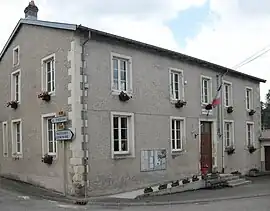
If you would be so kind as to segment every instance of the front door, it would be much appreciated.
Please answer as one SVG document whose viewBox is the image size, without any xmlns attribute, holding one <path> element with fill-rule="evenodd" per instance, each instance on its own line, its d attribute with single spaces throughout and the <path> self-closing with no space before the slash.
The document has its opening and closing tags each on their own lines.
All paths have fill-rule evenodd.
<svg viewBox="0 0 270 211">
<path fill-rule="evenodd" d="M 200 133 L 201 138 L 201 167 L 209 166 L 208 167 L 208 171 L 209 173 L 212 172 L 212 122 L 201 121 L 201 135 Z"/>
<path fill-rule="evenodd" d="M 266 171 L 270 171 L 270 146 L 266 146 L 264 147 L 265 151 L 265 169 Z"/>
</svg>

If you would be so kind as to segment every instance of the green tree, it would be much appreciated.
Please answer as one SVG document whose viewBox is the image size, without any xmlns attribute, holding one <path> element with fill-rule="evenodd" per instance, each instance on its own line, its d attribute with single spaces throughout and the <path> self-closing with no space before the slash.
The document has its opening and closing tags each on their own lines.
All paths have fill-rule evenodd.
<svg viewBox="0 0 270 211">
<path fill-rule="evenodd" d="M 266 95 L 265 102 L 266 103 L 262 102 L 261 103 L 261 115 L 262 129 L 270 129 L 270 89 Z"/>
</svg>

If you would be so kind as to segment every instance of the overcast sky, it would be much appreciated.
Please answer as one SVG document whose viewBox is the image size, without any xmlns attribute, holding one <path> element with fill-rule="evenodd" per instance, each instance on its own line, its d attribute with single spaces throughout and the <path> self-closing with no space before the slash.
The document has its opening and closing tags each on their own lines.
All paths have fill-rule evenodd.
<svg viewBox="0 0 270 211">
<path fill-rule="evenodd" d="M 44 20 L 65 22 L 85 25 L 89 27 L 106 31 L 112 33 L 174 50 L 228 67 L 232 67 L 265 47 L 270 47 L 270 0 L 135 0 L 137 1 L 126 0 L 41 0 L 34 1 L 39 8 L 39 19 Z M 24 17 L 23 9 L 28 5 L 30 0 L 0 0 L 0 25 L 1 29 L 0 38 L 0 48 L 2 48 L 19 19 Z M 237 70 L 256 76 L 264 78 L 270 81 L 270 51 L 266 54 Z M 267 91 L 270 87 L 270 83 L 266 83 L 261 85 L 261 96 L 264 100 Z"/>
</svg>

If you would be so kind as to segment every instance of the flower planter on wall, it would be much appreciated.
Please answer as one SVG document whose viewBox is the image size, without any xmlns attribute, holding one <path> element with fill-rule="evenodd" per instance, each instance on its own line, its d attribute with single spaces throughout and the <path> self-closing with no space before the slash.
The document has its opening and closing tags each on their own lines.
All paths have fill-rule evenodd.
<svg viewBox="0 0 270 211">
<path fill-rule="evenodd" d="M 233 146 L 229 146 L 225 148 L 225 153 L 226 151 L 228 155 L 231 155 L 235 153 L 235 148 Z"/>
<path fill-rule="evenodd" d="M 128 94 L 122 91 L 123 92 L 120 92 L 119 96 L 119 100 L 123 102 L 129 101 L 128 100 L 132 97 L 128 96 Z"/>
<path fill-rule="evenodd" d="M 39 98 L 47 102 L 49 102 L 51 100 L 51 96 L 48 92 L 44 91 L 45 92 L 41 92 L 38 96 L 38 98 Z"/>
<path fill-rule="evenodd" d="M 249 152 L 250 153 L 252 154 L 253 153 L 257 150 L 254 145 L 250 145 L 247 147 Z"/>
<path fill-rule="evenodd" d="M 233 113 L 233 108 L 234 107 L 230 106 L 228 107 L 227 108 L 227 113 L 230 113 L 228 114 Z"/>
<path fill-rule="evenodd" d="M 18 102 L 16 101 L 11 101 L 7 103 L 7 107 L 12 107 L 10 108 L 17 109 L 18 107 Z"/>
<path fill-rule="evenodd" d="M 187 104 L 187 102 L 180 100 L 178 100 L 175 104 L 176 109 L 177 108 L 181 108 Z"/>
<path fill-rule="evenodd" d="M 42 162 L 47 163 L 45 164 L 51 165 L 53 162 L 53 156 L 51 155 L 45 154 L 43 158 L 42 157 Z"/>
<path fill-rule="evenodd" d="M 252 116 L 257 112 L 253 109 L 252 109 L 248 112 L 249 116 Z"/>
</svg>

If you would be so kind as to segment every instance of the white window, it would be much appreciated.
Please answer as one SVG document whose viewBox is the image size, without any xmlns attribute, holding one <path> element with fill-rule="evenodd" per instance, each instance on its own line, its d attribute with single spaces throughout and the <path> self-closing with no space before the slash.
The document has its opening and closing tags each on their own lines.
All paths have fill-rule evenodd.
<svg viewBox="0 0 270 211">
<path fill-rule="evenodd" d="M 225 147 L 234 146 L 234 122 L 231 120 L 225 120 L 224 123 L 224 135 Z"/>
<path fill-rule="evenodd" d="M 52 114 L 46 114 L 42 115 L 42 134 L 42 139 L 43 155 L 46 154 L 56 156 L 57 154 L 57 142 L 55 138 L 55 134 L 56 128 L 55 130 L 56 125 L 52 123 L 51 119 L 55 117 L 55 113 L 50 113 Z"/>
<path fill-rule="evenodd" d="M 171 117 L 170 120 L 171 120 L 170 124 L 171 132 L 171 148 L 172 152 L 182 151 L 183 150 L 183 146 L 185 135 L 185 119 L 180 117 Z"/>
<path fill-rule="evenodd" d="M 23 153 L 22 142 L 22 124 L 21 119 L 16 119 L 18 120 L 12 120 L 12 134 L 11 132 L 12 138 L 12 145 L 13 157 L 15 154 L 21 157 Z"/>
<path fill-rule="evenodd" d="M 8 126 L 7 122 L 3 122 L 2 125 L 3 142 L 3 155 L 4 157 L 8 157 Z"/>
<path fill-rule="evenodd" d="M 11 100 L 19 102 L 21 101 L 21 71 L 19 70 L 17 70 L 11 73 Z"/>
<path fill-rule="evenodd" d="M 248 146 L 253 145 L 254 145 L 254 123 L 252 122 L 247 122 L 246 127 L 246 138 L 247 144 Z"/>
<path fill-rule="evenodd" d="M 211 103 L 212 99 L 212 81 L 211 77 L 203 76 L 201 76 L 201 103 L 203 104 L 207 104 Z"/>
<path fill-rule="evenodd" d="M 233 100 L 232 93 L 232 83 L 224 81 L 224 105 L 226 107 L 232 106 L 232 98 Z"/>
<path fill-rule="evenodd" d="M 171 99 L 174 100 L 184 100 L 184 84 L 183 71 L 178 69 L 170 69 L 170 89 Z"/>
<path fill-rule="evenodd" d="M 14 48 L 13 51 L 13 66 L 15 66 L 19 65 L 20 60 L 19 55 L 20 57 L 20 50 L 19 46 L 18 46 Z"/>
<path fill-rule="evenodd" d="M 112 64 L 111 62 L 112 74 L 112 90 L 115 91 L 119 92 L 121 91 L 128 92 L 132 92 L 132 61 L 131 57 L 126 57 L 128 56 L 121 55 L 114 53 L 112 53 L 111 56 Z"/>
<path fill-rule="evenodd" d="M 245 100 L 246 98 L 246 109 L 248 110 L 252 109 L 253 105 L 253 99 L 252 88 L 246 87 Z"/>
<path fill-rule="evenodd" d="M 130 155 L 134 154 L 134 115 L 130 113 L 124 113 L 112 112 L 111 116 L 112 132 L 112 138 L 111 136 L 112 144 L 112 151 L 113 155 L 121 155 L 130 154 Z"/>
<path fill-rule="evenodd" d="M 55 79 L 55 54 L 53 54 L 47 57 L 42 59 L 42 91 L 46 91 L 50 94 L 54 94 L 55 92 L 55 84 L 56 86 Z"/>
</svg>

